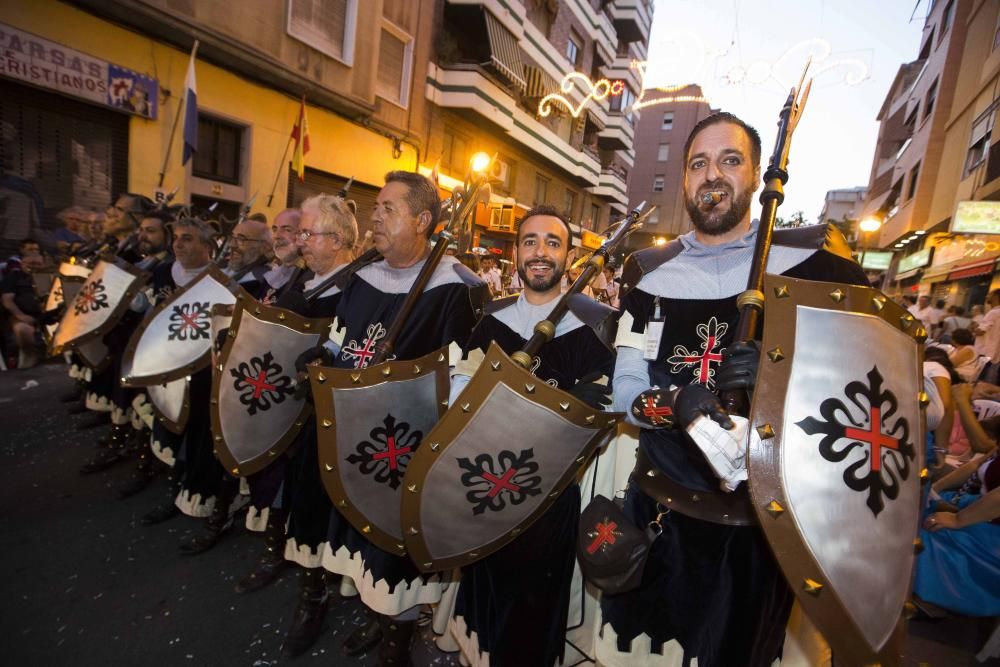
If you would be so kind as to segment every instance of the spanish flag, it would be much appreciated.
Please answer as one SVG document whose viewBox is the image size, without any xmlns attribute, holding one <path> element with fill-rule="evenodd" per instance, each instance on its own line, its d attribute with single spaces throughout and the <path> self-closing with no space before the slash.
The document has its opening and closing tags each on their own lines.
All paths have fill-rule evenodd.
<svg viewBox="0 0 1000 667">
<path fill-rule="evenodd" d="M 292 160 L 292 168 L 298 176 L 300 181 L 304 181 L 305 169 L 305 156 L 309 151 L 309 139 L 308 126 L 306 116 L 305 97 L 303 96 L 301 102 L 299 114 L 291 134 L 291 138 L 295 142 Z"/>
</svg>

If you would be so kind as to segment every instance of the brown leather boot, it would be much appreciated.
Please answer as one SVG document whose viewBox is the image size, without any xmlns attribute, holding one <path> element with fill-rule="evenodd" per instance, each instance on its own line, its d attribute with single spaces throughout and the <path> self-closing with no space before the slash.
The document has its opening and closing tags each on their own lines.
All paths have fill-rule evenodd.
<svg viewBox="0 0 1000 667">
<path fill-rule="evenodd" d="M 383 638 L 379 649 L 377 666 L 382 667 L 411 667 L 411 646 L 416 626 L 416 621 L 399 621 L 386 616 L 379 615 L 379 621 L 381 626 Z"/>
<path fill-rule="evenodd" d="M 264 533 L 264 544 L 265 548 L 253 571 L 239 580 L 235 587 L 236 593 L 246 593 L 261 589 L 273 582 L 287 566 L 289 562 L 284 558 L 285 532 L 285 520 L 286 516 L 284 510 L 271 507 L 269 511 Z"/>
<path fill-rule="evenodd" d="M 324 570 L 320 568 L 304 568 L 300 576 L 301 586 L 300 599 L 289 630 L 282 645 L 282 653 L 288 657 L 295 657 L 302 654 L 313 645 L 321 633 L 328 604 L 328 598 Z"/>
</svg>

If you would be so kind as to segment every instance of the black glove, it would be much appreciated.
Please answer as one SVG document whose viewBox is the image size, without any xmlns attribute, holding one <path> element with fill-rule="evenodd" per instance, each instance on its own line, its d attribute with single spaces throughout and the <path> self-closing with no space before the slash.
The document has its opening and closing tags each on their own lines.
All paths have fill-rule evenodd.
<svg viewBox="0 0 1000 667">
<path fill-rule="evenodd" d="M 678 390 L 674 398 L 674 409 L 678 425 L 682 428 L 686 428 L 700 416 L 707 416 L 725 429 L 732 429 L 734 425 L 716 395 L 702 384 L 694 383 L 685 386 Z"/>
<path fill-rule="evenodd" d="M 295 363 L 297 374 L 295 381 L 295 390 L 294 397 L 299 400 L 311 400 L 310 383 L 307 368 L 308 365 L 319 365 L 332 366 L 334 362 L 334 358 L 330 350 L 322 346 L 317 346 L 306 350 L 297 357 Z"/>
<path fill-rule="evenodd" d="M 716 386 L 719 391 L 729 391 L 748 390 L 754 387 L 759 366 L 760 358 L 760 351 L 755 341 L 734 343 L 724 350 L 722 362 L 716 372 Z"/>
<path fill-rule="evenodd" d="M 60 305 L 59 307 L 45 312 L 40 319 L 43 324 L 48 325 L 54 325 L 59 323 L 65 313 L 66 309 L 65 305 Z"/>
<path fill-rule="evenodd" d="M 599 370 L 579 379 L 572 389 L 567 392 L 588 405 L 599 410 L 603 410 L 612 403 L 611 394 L 611 387 L 605 384 L 599 384 L 597 381 L 604 375 Z"/>
</svg>

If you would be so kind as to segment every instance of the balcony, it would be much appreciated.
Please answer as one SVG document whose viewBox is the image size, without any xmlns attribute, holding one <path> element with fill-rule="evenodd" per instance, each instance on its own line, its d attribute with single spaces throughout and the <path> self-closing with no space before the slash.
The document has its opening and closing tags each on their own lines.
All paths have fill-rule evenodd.
<svg viewBox="0 0 1000 667">
<path fill-rule="evenodd" d="M 634 128 L 625 114 L 612 112 L 608 114 L 604 129 L 597 133 L 599 148 L 609 150 L 629 150 L 634 144 Z"/>
<path fill-rule="evenodd" d="M 597 187 L 587 187 L 587 191 L 596 196 L 604 198 L 624 206 L 628 206 L 627 184 L 626 177 L 622 175 L 621 170 L 612 165 L 601 171 Z"/>
<path fill-rule="evenodd" d="M 508 89 L 502 87 L 477 66 L 451 66 L 447 68 L 430 63 L 428 67 L 425 91 L 426 98 L 439 107 L 467 110 L 488 121 L 504 132 L 508 140 L 518 143 L 524 148 L 553 163 L 571 175 L 595 186 L 599 184 L 601 169 L 599 160 L 592 155 L 570 145 L 519 105 Z"/>
<path fill-rule="evenodd" d="M 607 9 L 619 38 L 619 42 L 646 42 L 649 38 L 652 19 L 652 13 L 651 8 L 647 6 L 646 0 L 614 0 Z"/>
<path fill-rule="evenodd" d="M 642 83 L 639 71 L 635 68 L 631 67 L 632 58 L 627 55 L 625 56 L 618 55 L 611 65 L 606 66 L 602 68 L 602 76 L 611 80 L 623 80 L 637 95 L 642 89 Z"/>
</svg>

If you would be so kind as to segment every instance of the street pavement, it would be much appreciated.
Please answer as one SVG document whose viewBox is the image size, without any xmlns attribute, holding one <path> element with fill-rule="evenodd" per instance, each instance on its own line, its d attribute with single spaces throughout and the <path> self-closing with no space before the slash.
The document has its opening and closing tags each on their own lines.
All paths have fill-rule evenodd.
<svg viewBox="0 0 1000 667">
<path fill-rule="evenodd" d="M 361 659 L 343 657 L 338 648 L 343 639 L 362 619 L 362 605 L 355 599 L 336 598 L 331 605 L 324 634 L 312 650 L 294 661 L 280 657 L 280 644 L 297 602 L 297 579 L 290 570 L 274 585 L 253 594 L 237 595 L 232 591 L 237 579 L 250 570 L 262 547 L 261 539 L 244 531 L 241 514 L 235 531 L 214 549 L 199 556 L 181 556 L 177 545 L 200 528 L 200 521 L 182 516 L 153 528 L 140 525 L 138 519 L 161 499 L 166 487 L 162 478 L 138 496 L 119 501 L 115 490 L 126 480 L 131 461 L 96 475 L 80 476 L 79 467 L 94 454 L 93 441 L 106 430 L 76 431 L 82 417 L 70 417 L 56 397 L 72 387 L 63 366 L 52 363 L 34 369 L 0 373 L 0 616 L 2 664 L 16 666 L 200 665 L 262 667 L 281 664 L 308 665 L 374 665 L 374 654 Z M 938 622 L 911 622 L 905 664 L 942 666 L 979 665 L 973 658 L 991 626 L 977 619 L 947 618 Z M 431 649 L 429 627 L 414 658 L 417 665 L 458 665 L 457 656 Z"/>
</svg>

